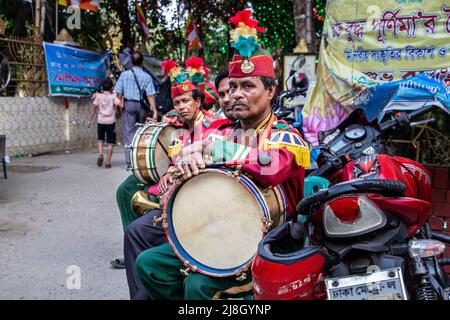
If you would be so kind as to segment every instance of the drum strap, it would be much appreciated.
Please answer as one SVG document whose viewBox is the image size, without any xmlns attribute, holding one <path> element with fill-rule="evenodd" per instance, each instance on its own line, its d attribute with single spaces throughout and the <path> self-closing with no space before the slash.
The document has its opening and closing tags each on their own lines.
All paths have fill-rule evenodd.
<svg viewBox="0 0 450 320">
<path fill-rule="evenodd" d="M 268 116 L 268 118 L 263 121 L 262 126 L 257 128 L 256 130 L 256 134 L 261 137 L 260 138 L 258 144 L 258 150 L 263 150 L 264 148 L 264 144 L 267 139 L 269 133 L 274 121 L 276 120 L 276 116 L 272 113 Z M 261 130 L 263 130 L 262 133 L 261 132 L 260 134 Z"/>
</svg>

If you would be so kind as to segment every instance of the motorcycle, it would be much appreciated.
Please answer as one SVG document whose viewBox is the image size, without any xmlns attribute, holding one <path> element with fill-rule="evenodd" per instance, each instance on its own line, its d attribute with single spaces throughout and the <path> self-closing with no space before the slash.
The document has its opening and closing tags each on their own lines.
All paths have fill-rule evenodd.
<svg viewBox="0 0 450 320">
<path fill-rule="evenodd" d="M 450 300 L 450 280 L 441 265 L 450 264 L 449 260 L 436 258 L 446 249 L 443 242 L 450 243 L 450 237 L 442 233 L 431 232 L 427 223 L 431 210 L 431 180 L 425 168 L 417 162 L 401 157 L 384 154 L 384 146 L 381 138 L 391 133 L 423 122 L 413 122 L 413 119 L 435 108 L 431 105 L 409 113 L 403 112 L 382 123 L 379 129 L 360 121 L 363 112 L 357 111 L 335 129 L 326 132 L 319 137 L 324 164 L 308 176 L 328 177 L 332 184 L 330 188 L 319 191 L 299 202 L 297 209 L 298 215 L 292 220 L 272 230 L 260 243 L 252 267 L 255 299 L 307 299 L 358 300 L 386 299 L 393 300 Z"/>
<path fill-rule="evenodd" d="M 303 108 L 303 104 L 295 104 L 295 100 L 299 97 L 306 97 L 309 85 L 309 80 L 305 73 L 304 73 L 299 70 L 305 62 L 304 58 L 300 60 L 292 66 L 288 77 L 286 80 L 286 85 L 289 89 L 281 92 L 277 97 L 272 108 L 274 113 L 278 119 L 282 119 L 299 131 L 301 134 L 302 126 L 302 120 L 301 113 Z M 288 85 L 289 79 L 290 81 L 290 85 Z"/>
</svg>

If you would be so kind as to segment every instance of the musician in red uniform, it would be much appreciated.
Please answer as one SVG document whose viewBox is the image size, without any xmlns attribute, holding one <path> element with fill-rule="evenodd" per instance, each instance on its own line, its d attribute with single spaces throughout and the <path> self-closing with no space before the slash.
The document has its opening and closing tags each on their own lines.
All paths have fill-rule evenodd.
<svg viewBox="0 0 450 320">
<path fill-rule="evenodd" d="M 182 75 L 184 70 L 178 67 L 176 62 L 172 60 L 167 60 L 163 66 L 166 72 L 171 78 L 174 83 L 171 89 L 171 94 L 176 114 L 180 124 L 179 134 L 169 147 L 169 156 L 174 157 L 180 152 L 182 148 L 196 141 L 200 141 L 219 126 L 228 123 L 235 119 L 217 119 L 208 112 L 201 109 L 202 101 L 201 93 L 191 81 L 186 81 L 186 74 Z M 125 261 L 127 276 L 131 299 L 146 299 L 147 297 L 136 276 L 134 266 L 136 258 L 141 251 L 151 248 L 167 241 L 165 234 L 162 228 L 153 224 L 153 219 L 161 216 L 161 210 L 152 210 L 145 215 L 135 220 L 126 228 L 124 245 Z M 173 174 L 169 172 L 164 175 L 159 183 L 149 187 L 148 191 L 151 196 L 157 197 L 165 193 L 167 189 L 174 180 Z M 130 197 L 127 202 L 130 203 Z"/>
<path fill-rule="evenodd" d="M 202 96 L 194 84 L 187 80 L 187 73 L 172 60 L 164 61 L 163 67 L 174 83 L 171 89 L 171 95 L 176 113 L 181 125 L 178 132 L 178 137 L 169 148 L 169 156 L 174 156 L 180 151 L 182 147 L 191 143 L 202 139 L 204 133 L 215 119 L 207 112 L 201 110 L 202 100 Z M 130 294 L 131 299 L 146 299 L 146 296 L 135 274 L 135 262 L 136 258 L 141 251 L 148 249 L 161 244 L 167 241 L 163 228 L 153 225 L 153 219 L 161 216 L 161 210 L 152 210 L 131 222 L 125 229 L 124 244 L 124 260 Z M 172 179 L 171 174 L 167 174 L 162 177 L 160 183 L 150 186 L 148 189 L 150 196 L 157 197 L 171 183 Z M 131 200 L 128 196 L 128 206 Z"/>
<path fill-rule="evenodd" d="M 271 103 L 275 94 L 275 78 L 272 58 L 255 41 L 256 30 L 260 28 L 251 17 L 247 9 L 230 19 L 243 30 L 236 29 L 234 46 L 240 54 L 235 54 L 229 68 L 230 102 L 234 116 L 238 121 L 234 124 L 223 124 L 215 134 L 209 134 L 207 140 L 200 141 L 183 148 L 176 162 L 176 168 L 186 179 L 198 174 L 207 162 L 222 163 L 241 166 L 241 170 L 261 184 L 269 186 L 281 185 L 287 198 L 288 206 L 288 215 L 292 215 L 298 202 L 303 196 L 304 168 L 309 166 L 309 147 L 302 139 L 299 133 L 285 123 L 278 120 L 271 110 Z M 150 299 L 218 299 L 230 295 L 238 296 L 247 295 L 252 290 L 251 275 L 239 280 L 234 277 L 214 277 L 195 272 L 184 275 L 178 271 L 186 267 L 174 252 L 171 245 L 167 243 L 141 253 L 136 262 L 137 273 Z M 271 164 L 265 165 L 258 163 L 257 158 L 271 159 Z"/>
</svg>

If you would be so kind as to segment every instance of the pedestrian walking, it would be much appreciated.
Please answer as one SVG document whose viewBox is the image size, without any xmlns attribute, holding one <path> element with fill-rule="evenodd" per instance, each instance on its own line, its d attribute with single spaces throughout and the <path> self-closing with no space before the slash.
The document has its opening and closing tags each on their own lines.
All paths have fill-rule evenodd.
<svg viewBox="0 0 450 320">
<path fill-rule="evenodd" d="M 97 160 L 97 164 L 99 167 L 103 165 L 103 148 L 105 141 L 107 145 L 107 152 L 105 164 L 105 168 L 111 168 L 111 160 L 113 152 L 113 147 L 116 143 L 116 133 L 115 128 L 116 112 L 115 107 L 122 108 L 123 106 L 122 102 L 113 92 L 113 83 L 111 79 L 107 78 L 102 83 L 100 88 L 101 92 L 96 94 L 90 116 L 89 115 L 88 127 L 92 127 L 93 118 L 97 112 L 97 124 L 98 146 L 99 155 Z"/>
<path fill-rule="evenodd" d="M 154 95 L 156 93 L 151 76 L 143 70 L 143 55 L 138 52 L 132 55 L 132 63 L 133 67 L 131 69 L 121 73 L 116 85 L 115 90 L 118 95 L 119 99 L 124 99 L 124 108 L 121 121 L 124 139 L 125 151 L 125 159 L 127 164 L 130 165 L 129 148 L 135 133 L 135 127 L 136 123 L 145 123 L 148 117 L 157 122 L 157 113 Z M 146 104 L 148 104 L 149 110 L 147 110 Z"/>
</svg>

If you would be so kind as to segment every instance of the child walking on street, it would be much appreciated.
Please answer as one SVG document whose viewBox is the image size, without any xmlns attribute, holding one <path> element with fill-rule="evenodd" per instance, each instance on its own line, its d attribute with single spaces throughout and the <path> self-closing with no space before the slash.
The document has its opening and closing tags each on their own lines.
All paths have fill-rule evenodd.
<svg viewBox="0 0 450 320">
<path fill-rule="evenodd" d="M 116 95 L 112 93 L 113 89 L 113 83 L 111 79 L 107 78 L 102 83 L 100 88 L 101 92 L 96 95 L 91 113 L 89 117 L 88 127 L 91 127 L 94 116 L 98 110 L 97 124 L 98 144 L 99 157 L 96 164 L 100 167 L 103 163 L 103 145 L 106 140 L 107 152 L 105 164 L 105 168 L 111 168 L 111 159 L 113 151 L 113 147 L 116 143 L 116 139 L 115 124 L 116 116 L 115 105 L 122 109 L 123 105 L 122 102 Z"/>
</svg>

